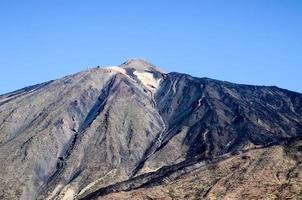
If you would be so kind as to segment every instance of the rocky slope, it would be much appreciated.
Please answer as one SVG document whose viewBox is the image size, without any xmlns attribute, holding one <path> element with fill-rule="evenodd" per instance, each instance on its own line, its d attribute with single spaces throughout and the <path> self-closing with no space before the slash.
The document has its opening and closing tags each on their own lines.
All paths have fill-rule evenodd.
<svg viewBox="0 0 302 200">
<path fill-rule="evenodd" d="M 105 200 L 136 200 L 165 199 L 169 200 L 176 199 L 257 199 L 302 199 L 302 164 L 301 159 L 302 151 L 301 140 L 298 144 L 291 145 L 288 147 L 279 146 L 279 145 L 266 148 L 253 149 L 239 155 L 233 156 L 224 160 L 203 166 L 166 183 L 159 183 L 149 187 L 149 185 L 129 191 L 111 193 L 98 198 Z"/>
<path fill-rule="evenodd" d="M 0 96 L 0 199 L 126 199 L 158 198 L 169 199 L 196 199 L 200 198 L 219 199 L 239 199 L 280 197 L 301 196 L 300 190 L 299 173 L 291 174 L 300 169 L 300 145 L 292 143 L 302 137 L 302 94 L 274 87 L 242 85 L 205 78 L 197 78 L 178 73 L 166 73 L 144 60 L 132 59 L 119 66 L 92 69 L 56 80 L 26 88 Z M 266 196 L 257 196 L 255 191 L 261 190 Z M 284 186 L 289 180 L 290 184 Z"/>
</svg>

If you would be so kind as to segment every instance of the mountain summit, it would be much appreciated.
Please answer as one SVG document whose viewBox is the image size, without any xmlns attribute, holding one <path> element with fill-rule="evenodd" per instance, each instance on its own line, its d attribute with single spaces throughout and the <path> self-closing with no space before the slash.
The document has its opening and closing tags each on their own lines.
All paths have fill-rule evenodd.
<svg viewBox="0 0 302 200">
<path fill-rule="evenodd" d="M 161 73 L 164 73 L 164 71 L 158 68 L 144 59 L 134 58 L 135 59 L 130 59 L 125 62 L 124 63 L 120 65 L 120 67 L 128 69 L 133 69 L 141 72 L 144 71 L 153 71 L 151 72 L 157 71 Z"/>
<path fill-rule="evenodd" d="M 121 73 L 138 82 L 145 86 L 145 89 L 152 93 L 156 93 L 155 92 L 158 87 L 160 82 L 164 76 L 165 74 L 163 71 L 145 60 L 141 59 L 129 59 L 129 60 L 125 62 L 119 66 L 108 67 L 107 69 L 110 69 L 117 72 Z"/>
<path fill-rule="evenodd" d="M 302 94 L 274 87 L 242 85 L 206 78 L 198 78 L 176 72 L 166 73 L 146 61 L 139 59 L 131 59 L 121 65 L 88 70 L 56 80 L 32 86 L 0 96 L 0 199 L 131 199 L 275 199 L 298 198 L 302 193 L 301 151 L 302 147 Z"/>
</svg>

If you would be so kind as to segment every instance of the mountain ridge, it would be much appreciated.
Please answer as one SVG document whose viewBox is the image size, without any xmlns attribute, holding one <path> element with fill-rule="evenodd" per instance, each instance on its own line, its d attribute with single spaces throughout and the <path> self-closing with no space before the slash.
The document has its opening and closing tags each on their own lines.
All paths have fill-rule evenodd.
<svg viewBox="0 0 302 200">
<path fill-rule="evenodd" d="M 268 148 L 272 145 L 288 146 L 284 141 L 299 138 L 302 134 L 302 94 L 271 86 L 255 86 L 238 84 L 207 78 L 198 78 L 180 73 L 164 73 L 146 61 L 135 59 L 126 62 L 119 66 L 103 68 L 95 68 L 56 80 L 32 86 L 0 96 L 0 184 L 0 198 L 5 199 L 59 199 L 98 198 L 95 192 L 105 190 L 112 185 L 123 183 L 118 190 L 113 188 L 109 191 L 115 192 L 145 187 L 146 180 L 155 182 L 156 177 L 163 177 L 159 185 L 164 185 L 170 182 L 176 177 L 190 173 L 194 167 L 200 168 L 199 163 L 207 164 L 210 160 L 231 158 L 241 152 L 255 148 Z M 172 173 L 170 178 L 166 173 L 170 168 Z"/>
</svg>

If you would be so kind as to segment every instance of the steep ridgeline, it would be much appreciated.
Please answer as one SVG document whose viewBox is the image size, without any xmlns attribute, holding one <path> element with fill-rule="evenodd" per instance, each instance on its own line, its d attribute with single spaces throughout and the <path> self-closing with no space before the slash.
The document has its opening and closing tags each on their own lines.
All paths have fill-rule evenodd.
<svg viewBox="0 0 302 200">
<path fill-rule="evenodd" d="M 185 176 L 190 177 L 190 173 L 204 173 L 204 168 L 218 162 L 228 163 L 227 159 L 237 159 L 236 154 L 259 149 L 271 148 L 277 145 L 285 148 L 289 142 L 302 137 L 302 94 L 297 93 L 275 87 L 241 85 L 205 78 L 196 78 L 185 74 L 164 72 L 146 61 L 138 59 L 132 59 L 119 66 L 103 67 L 89 70 L 57 80 L 29 87 L 0 96 L 0 199 L 86 199 L 109 198 L 110 193 L 115 193 L 114 199 L 120 197 L 126 191 L 154 187 L 168 188 L 167 184 L 176 179 Z M 251 153 L 255 161 L 260 153 Z M 213 192 L 205 192 L 202 196 L 209 194 L 216 196 Z M 211 173 L 219 173 L 212 168 Z"/>
</svg>

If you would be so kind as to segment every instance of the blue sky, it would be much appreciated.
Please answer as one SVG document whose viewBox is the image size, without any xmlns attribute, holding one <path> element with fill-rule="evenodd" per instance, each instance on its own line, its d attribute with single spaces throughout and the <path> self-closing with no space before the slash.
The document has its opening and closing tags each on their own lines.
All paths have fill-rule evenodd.
<svg viewBox="0 0 302 200">
<path fill-rule="evenodd" d="M 128 0 L 112 0 L 108 1 L 92 0 L 29 0 L 25 1 L 9 0 L 0 0 L 0 94 L 26 86 L 57 78 L 86 69 L 88 67 L 100 65 L 117 65 L 130 58 L 144 58 L 167 71 L 178 71 L 201 77 L 208 77 L 240 83 L 263 85 L 276 85 L 280 87 L 302 92 L 302 1 L 298 0 L 211 0 L 207 1 L 197 0 L 154 0 L 150 1 Z"/>
</svg>

